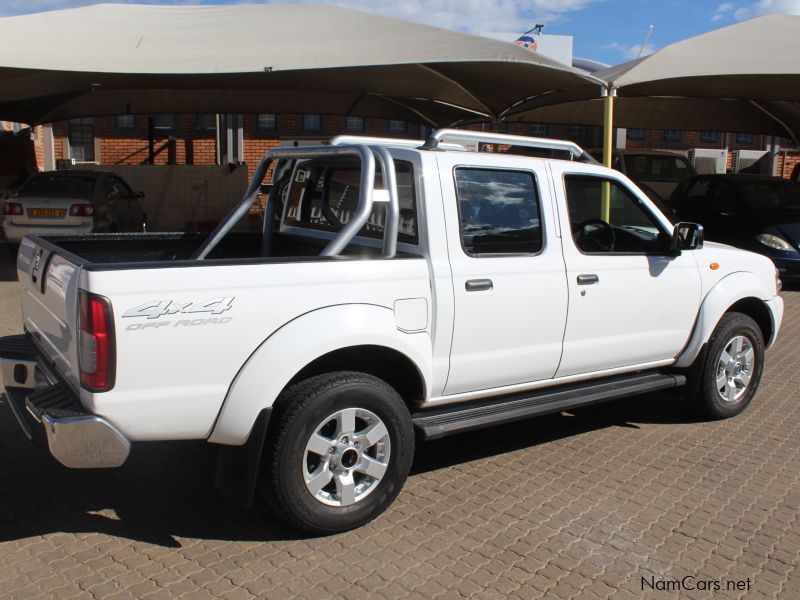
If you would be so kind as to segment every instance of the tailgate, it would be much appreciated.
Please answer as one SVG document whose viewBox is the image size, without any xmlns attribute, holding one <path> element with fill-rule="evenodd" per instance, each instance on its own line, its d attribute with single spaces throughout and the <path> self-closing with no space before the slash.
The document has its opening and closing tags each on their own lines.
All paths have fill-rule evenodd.
<svg viewBox="0 0 800 600">
<path fill-rule="evenodd" d="M 21 242 L 17 263 L 17 272 L 21 288 L 23 323 L 26 330 L 31 333 L 38 346 L 53 363 L 62 376 L 75 390 L 79 390 L 77 309 L 79 280 L 82 272 L 80 267 L 60 254 L 56 247 L 35 237 L 28 237 Z"/>
</svg>

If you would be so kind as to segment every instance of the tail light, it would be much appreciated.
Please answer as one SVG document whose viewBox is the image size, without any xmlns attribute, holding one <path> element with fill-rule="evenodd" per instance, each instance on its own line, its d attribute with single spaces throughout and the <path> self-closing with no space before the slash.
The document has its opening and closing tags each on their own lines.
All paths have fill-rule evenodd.
<svg viewBox="0 0 800 600">
<path fill-rule="evenodd" d="M 114 386 L 115 368 L 115 339 L 112 307 L 108 299 L 79 289 L 79 334 L 78 357 L 81 386 L 92 392 L 102 392 L 110 390 Z"/>
<path fill-rule="evenodd" d="M 70 207 L 69 212 L 69 216 L 86 217 L 91 217 L 94 213 L 94 206 L 91 204 L 82 203 L 78 204 L 74 204 Z"/>
<path fill-rule="evenodd" d="M 6 201 L 3 206 L 3 214 L 7 216 L 19 216 L 23 215 L 23 205 L 17 202 Z"/>
</svg>

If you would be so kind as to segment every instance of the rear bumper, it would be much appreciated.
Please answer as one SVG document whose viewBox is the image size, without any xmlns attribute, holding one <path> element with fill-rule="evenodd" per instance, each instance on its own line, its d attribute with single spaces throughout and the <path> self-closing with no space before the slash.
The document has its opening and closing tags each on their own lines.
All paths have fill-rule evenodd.
<svg viewBox="0 0 800 600">
<path fill-rule="evenodd" d="M 14 224 L 5 219 L 2 224 L 2 232 L 4 240 L 9 243 L 15 244 L 19 244 L 26 235 L 60 235 L 87 234 L 93 231 L 93 222 L 89 222 L 85 224 L 71 225 L 56 225 L 52 224 L 32 225 L 24 225 Z"/>
<path fill-rule="evenodd" d="M 103 417 L 86 412 L 75 393 L 64 383 L 53 381 L 37 358 L 35 350 L 25 336 L 9 336 L 0 339 L 0 369 L 2 373 L 6 401 L 25 435 L 36 444 L 46 446 L 54 458 L 65 466 L 72 468 L 107 468 L 121 466 L 127 459 L 130 449 L 130 441 Z"/>
</svg>

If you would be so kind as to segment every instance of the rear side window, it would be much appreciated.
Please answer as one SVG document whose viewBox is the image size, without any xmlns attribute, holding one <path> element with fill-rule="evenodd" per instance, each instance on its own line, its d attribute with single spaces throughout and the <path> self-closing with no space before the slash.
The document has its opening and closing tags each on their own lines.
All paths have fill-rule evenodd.
<svg viewBox="0 0 800 600">
<path fill-rule="evenodd" d="M 31 178 L 18 192 L 18 196 L 63 196 L 75 198 L 91 198 L 94 194 L 96 178 L 77 175 L 43 174 Z"/>
<path fill-rule="evenodd" d="M 119 178 L 114 176 L 109 176 L 103 179 L 104 192 L 107 197 L 112 198 L 132 198 L 134 195 L 130 187 L 123 181 Z"/>
<path fill-rule="evenodd" d="M 531 172 L 467 168 L 457 168 L 455 176 L 462 244 L 466 254 L 474 256 L 505 254 L 534 254 L 542 251 L 543 243 L 540 204 L 535 178 Z"/>
<path fill-rule="evenodd" d="M 346 161 L 330 162 L 310 161 L 296 168 L 288 194 L 285 224 L 290 225 L 338 232 L 348 221 L 357 210 L 360 190 L 360 163 L 356 161 Z M 416 202 L 413 166 L 407 161 L 395 161 L 400 210 L 398 242 L 418 243 Z M 376 202 L 367 223 L 358 235 L 382 239 L 386 220 L 386 204 Z M 375 188 L 383 188 L 382 174 L 376 170 Z"/>
</svg>

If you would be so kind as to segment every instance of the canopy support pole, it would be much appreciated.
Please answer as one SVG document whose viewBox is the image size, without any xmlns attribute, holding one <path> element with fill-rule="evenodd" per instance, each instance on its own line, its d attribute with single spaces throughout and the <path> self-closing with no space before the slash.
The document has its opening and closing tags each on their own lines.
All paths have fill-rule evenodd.
<svg viewBox="0 0 800 600">
<path fill-rule="evenodd" d="M 614 116 L 614 100 L 616 96 L 616 87 L 611 86 L 601 88 L 601 94 L 604 98 L 603 165 L 611 169 L 614 143 L 614 128 L 613 124 Z M 608 223 L 610 222 L 610 184 L 604 183 L 602 187 L 602 213 L 601 218 Z"/>
</svg>

